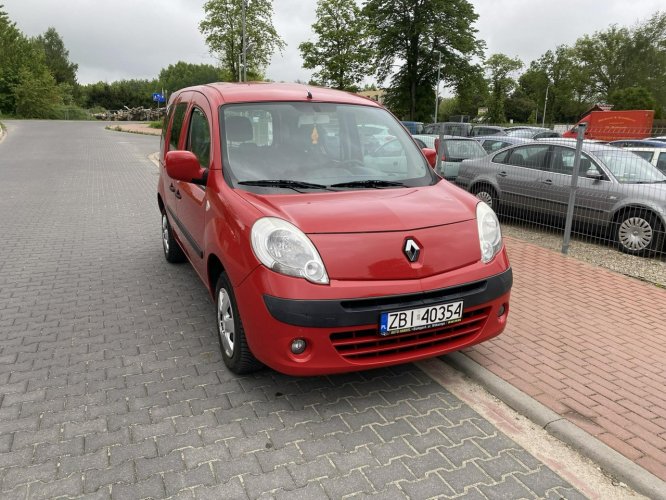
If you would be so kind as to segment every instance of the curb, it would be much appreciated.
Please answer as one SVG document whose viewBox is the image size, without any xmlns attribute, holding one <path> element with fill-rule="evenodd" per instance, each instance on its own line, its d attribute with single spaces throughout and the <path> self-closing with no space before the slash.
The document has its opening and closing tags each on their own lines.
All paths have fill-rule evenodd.
<svg viewBox="0 0 666 500">
<path fill-rule="evenodd" d="M 560 440 L 578 451 L 596 463 L 604 470 L 637 492 L 652 499 L 666 500 L 666 482 L 657 477 L 556 413 L 502 379 L 462 353 L 456 352 L 438 358 L 478 382 L 489 392 L 500 399 L 510 407 L 546 430 Z"/>
<path fill-rule="evenodd" d="M 152 129 L 147 127 L 140 129 L 136 128 L 132 129 L 131 126 L 119 125 L 108 125 L 104 128 L 107 130 L 127 133 L 131 133 L 140 135 L 153 136 L 161 136 L 161 129 Z"/>
</svg>

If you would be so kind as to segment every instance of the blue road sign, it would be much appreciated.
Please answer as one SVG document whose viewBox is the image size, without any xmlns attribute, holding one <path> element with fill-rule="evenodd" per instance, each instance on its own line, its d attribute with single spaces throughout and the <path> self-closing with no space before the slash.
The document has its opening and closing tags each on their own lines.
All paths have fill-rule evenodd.
<svg viewBox="0 0 666 500">
<path fill-rule="evenodd" d="M 165 101 L 165 97 L 160 93 L 154 93 L 152 94 L 153 98 L 153 101 L 161 103 L 164 103 Z"/>
</svg>

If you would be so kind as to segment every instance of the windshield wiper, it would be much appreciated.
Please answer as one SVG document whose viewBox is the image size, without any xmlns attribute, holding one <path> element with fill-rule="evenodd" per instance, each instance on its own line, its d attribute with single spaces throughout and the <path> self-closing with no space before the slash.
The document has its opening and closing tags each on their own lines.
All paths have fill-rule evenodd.
<svg viewBox="0 0 666 500">
<path fill-rule="evenodd" d="M 239 181 L 238 184 L 243 185 L 265 187 L 289 188 L 294 189 L 329 189 L 329 187 L 325 185 L 292 180 L 280 179 L 266 179 L 264 180 L 255 180 Z"/>
<path fill-rule="evenodd" d="M 405 186 L 402 182 L 374 179 L 370 179 L 366 180 L 362 180 L 346 182 L 334 184 L 329 187 L 360 187 L 377 188 L 399 186 Z"/>
</svg>

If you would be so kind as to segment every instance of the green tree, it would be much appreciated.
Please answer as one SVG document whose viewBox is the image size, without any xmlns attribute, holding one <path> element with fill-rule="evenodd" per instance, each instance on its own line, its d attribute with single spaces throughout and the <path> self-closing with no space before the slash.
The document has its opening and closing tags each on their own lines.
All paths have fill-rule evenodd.
<svg viewBox="0 0 666 500">
<path fill-rule="evenodd" d="M 483 68 L 479 65 L 469 65 L 459 76 L 453 85 L 456 97 L 456 107 L 451 110 L 445 117 L 447 120 L 449 115 L 463 115 L 476 116 L 480 107 L 484 107 L 488 97 L 488 86 L 484 77 Z"/>
<path fill-rule="evenodd" d="M 361 16 L 361 11 L 354 0 L 318 0 L 316 12 L 316 21 L 311 27 L 316 36 L 316 42 L 307 41 L 300 44 L 299 49 L 303 58 L 303 68 L 312 69 L 320 68 L 313 76 L 320 84 L 343 90 L 357 91 L 359 84 L 371 69 L 370 61 L 372 57 L 372 50 L 368 45 L 365 18 Z"/>
<path fill-rule="evenodd" d="M 655 99 L 647 89 L 643 87 L 632 87 L 624 89 L 618 89 L 612 92 L 609 97 L 610 103 L 613 104 L 613 109 L 620 110 L 643 109 L 651 110 L 655 108 Z"/>
<path fill-rule="evenodd" d="M 502 123 L 506 122 L 505 107 L 505 102 L 509 94 L 515 88 L 516 82 L 512 75 L 522 68 L 523 64 L 518 58 L 511 58 L 503 54 L 498 53 L 491 56 L 486 60 L 485 65 L 489 78 L 490 95 L 488 105 L 488 121 L 496 123 Z"/>
<path fill-rule="evenodd" d="M 391 83 L 387 91 L 386 102 L 395 113 L 404 118 L 426 121 L 433 117 L 435 93 L 434 89 L 437 77 L 439 54 L 441 53 L 441 77 L 445 85 L 452 85 L 464 74 L 469 71 L 469 58 L 482 55 L 483 43 L 475 38 L 477 31 L 473 26 L 478 17 L 471 3 L 463 0 L 367 0 L 362 11 L 368 20 L 370 38 L 375 54 L 374 62 L 377 68 L 379 81 L 383 82 L 392 74 Z M 398 70 L 394 74 L 397 62 Z"/>
<path fill-rule="evenodd" d="M 162 69 L 159 74 L 159 80 L 161 87 L 171 92 L 190 86 L 198 85 L 222 81 L 230 79 L 230 75 L 225 75 L 223 71 L 210 64 L 193 64 L 180 61 L 175 64 L 172 64 L 167 67 Z"/>
<path fill-rule="evenodd" d="M 573 54 L 574 59 L 584 70 L 588 78 L 587 97 L 593 100 L 606 100 L 613 90 L 630 86 L 628 80 L 632 78 L 628 73 L 628 57 L 631 45 L 631 34 L 627 28 L 614 25 L 604 32 L 597 32 L 591 36 L 586 35 L 576 41 Z"/>
<path fill-rule="evenodd" d="M 44 51 L 36 42 L 27 38 L 23 34 L 9 18 L 0 5 L 0 113 L 7 114 L 17 114 L 26 118 L 50 116 L 54 106 L 60 103 L 60 94 L 57 86 L 46 65 Z"/>
<path fill-rule="evenodd" d="M 200 30 L 206 37 L 206 42 L 213 53 L 217 55 L 223 69 L 228 71 L 233 81 L 237 81 L 241 72 L 239 61 L 242 51 L 242 2 L 246 1 L 246 44 L 251 48 L 246 52 L 247 72 L 250 79 L 260 79 L 263 72 L 269 63 L 272 55 L 276 50 L 280 51 L 286 46 L 274 27 L 272 21 L 272 0 L 209 0 L 203 5 L 206 16 L 199 26 Z"/>
<path fill-rule="evenodd" d="M 130 108 L 137 107 L 152 107 L 156 105 L 152 100 L 152 93 L 160 90 L 160 84 L 158 80 L 134 80 L 123 80 L 110 83 L 102 82 L 86 85 L 81 87 L 82 101 L 82 105 L 87 108 L 100 107 L 109 110 L 118 110 L 126 107 Z"/>
<path fill-rule="evenodd" d="M 36 41 L 43 49 L 45 56 L 45 62 L 57 84 L 66 83 L 72 86 L 76 85 L 76 75 L 78 68 L 77 64 L 70 62 L 69 57 L 69 52 L 65 47 L 64 42 L 54 27 L 49 27 L 43 35 L 36 37 Z"/>
<path fill-rule="evenodd" d="M 15 100 L 15 114 L 20 117 L 33 118 L 50 118 L 56 106 L 61 103 L 61 97 L 54 79 L 46 66 L 43 66 L 35 71 L 31 71 L 28 67 L 24 66 L 19 71 L 19 81 L 13 88 Z"/>
<path fill-rule="evenodd" d="M 612 101 L 611 96 L 617 91 L 638 87 L 646 89 L 655 99 L 654 106 L 658 112 L 666 109 L 666 51 L 666 12 L 657 12 L 651 18 L 630 28 L 613 25 L 609 29 L 578 39 L 573 47 L 576 64 L 585 75 L 588 85 L 585 91 L 585 97 L 589 102 Z"/>
<path fill-rule="evenodd" d="M 636 85 L 645 87 L 655 99 L 654 108 L 658 117 L 666 116 L 666 73 L 666 11 L 655 13 L 652 17 L 632 30 L 632 39 L 631 52 L 628 58 L 628 71 L 634 78 L 630 85 Z"/>
<path fill-rule="evenodd" d="M 576 57 L 575 49 L 565 46 L 559 46 L 553 51 L 548 51 L 538 60 L 532 63 L 529 70 L 544 73 L 547 79 L 542 91 L 545 99 L 546 86 L 548 87 L 548 100 L 545 120 L 549 123 L 558 122 L 571 123 L 577 121 L 581 114 L 596 101 L 589 93 L 590 78 L 588 70 L 580 65 Z M 540 114 L 543 106 L 543 98 L 537 100 Z"/>
</svg>

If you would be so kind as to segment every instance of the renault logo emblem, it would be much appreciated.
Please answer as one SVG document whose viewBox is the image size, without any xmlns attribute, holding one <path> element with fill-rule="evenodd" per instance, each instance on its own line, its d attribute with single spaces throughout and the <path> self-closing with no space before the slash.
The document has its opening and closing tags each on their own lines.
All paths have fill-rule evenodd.
<svg viewBox="0 0 666 500">
<path fill-rule="evenodd" d="M 411 238 L 405 240 L 403 251 L 405 255 L 410 262 L 415 262 L 418 260 L 420 253 L 420 248 L 416 242 Z"/>
</svg>

